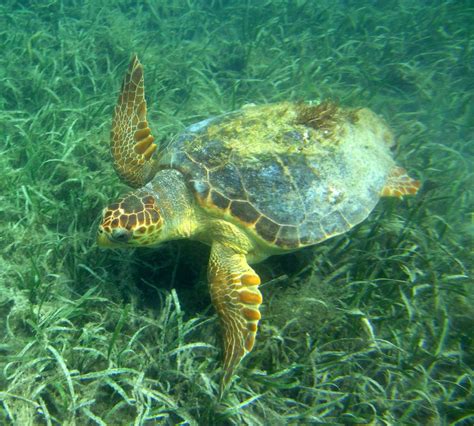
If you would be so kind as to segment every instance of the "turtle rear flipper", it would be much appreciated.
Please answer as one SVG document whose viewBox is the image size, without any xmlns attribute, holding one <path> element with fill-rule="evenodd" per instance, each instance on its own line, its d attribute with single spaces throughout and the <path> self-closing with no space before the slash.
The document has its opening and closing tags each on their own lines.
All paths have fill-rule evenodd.
<svg viewBox="0 0 474 426">
<path fill-rule="evenodd" d="M 394 197 L 401 198 L 407 195 L 416 195 L 421 185 L 420 181 L 414 179 L 409 176 L 404 168 L 396 166 L 391 169 L 387 181 L 380 194 L 381 196 L 386 197 Z"/>
<path fill-rule="evenodd" d="M 144 94 L 144 87 L 143 66 L 134 54 L 122 84 L 120 96 L 115 107 L 111 133 L 111 149 L 115 170 L 123 182 L 135 188 L 143 186 L 153 178 L 156 173 L 157 160 L 153 158 L 153 154 L 157 148 L 146 118 L 147 109 Z"/>
</svg>

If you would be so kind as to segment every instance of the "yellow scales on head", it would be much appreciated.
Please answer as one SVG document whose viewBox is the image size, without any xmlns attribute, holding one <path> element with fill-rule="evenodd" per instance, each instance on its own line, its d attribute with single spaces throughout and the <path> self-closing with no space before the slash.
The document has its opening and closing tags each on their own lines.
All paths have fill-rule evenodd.
<svg viewBox="0 0 474 426">
<path fill-rule="evenodd" d="M 171 239 L 191 238 L 211 246 L 208 275 L 211 298 L 221 321 L 224 338 L 224 371 L 222 387 L 227 384 L 241 360 L 253 348 L 259 321 L 262 296 L 258 288 L 261 279 L 248 264 L 259 262 L 272 255 L 281 254 L 322 241 L 346 231 L 366 218 L 382 195 L 399 197 L 416 194 L 421 184 L 394 163 L 390 149 L 394 143 L 393 135 L 383 120 L 368 109 L 344 109 L 328 102 L 315 105 L 284 103 L 249 107 L 192 125 L 158 152 L 146 118 L 143 69 L 137 57 L 133 57 L 124 80 L 114 115 L 111 136 L 111 150 L 116 171 L 121 179 L 136 190 L 104 210 L 102 223 L 99 227 L 98 244 L 103 247 L 155 246 Z"/>
</svg>

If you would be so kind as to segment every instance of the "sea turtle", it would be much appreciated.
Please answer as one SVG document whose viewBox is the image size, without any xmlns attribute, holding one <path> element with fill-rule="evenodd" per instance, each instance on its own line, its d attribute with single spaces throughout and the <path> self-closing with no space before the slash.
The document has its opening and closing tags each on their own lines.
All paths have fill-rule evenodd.
<svg viewBox="0 0 474 426">
<path fill-rule="evenodd" d="M 98 232 L 98 244 L 102 248 L 156 246 L 166 241 L 185 238 L 197 240 L 210 246 L 208 277 L 211 299 L 223 327 L 224 359 L 223 387 L 228 382 L 240 361 L 253 348 L 259 321 L 262 296 L 259 290 L 260 278 L 250 265 L 273 255 L 287 253 L 322 241 L 347 231 L 366 218 L 382 196 L 402 197 L 417 192 L 420 184 L 394 163 L 391 152 L 395 140 L 384 120 L 367 108 L 343 108 L 331 103 L 293 103 L 287 102 L 247 107 L 191 125 L 169 143 L 160 147 L 155 144 L 147 119 L 143 67 L 135 55 L 128 68 L 114 113 L 111 135 L 111 148 L 115 169 L 122 181 L 136 189 L 104 209 Z"/>
</svg>

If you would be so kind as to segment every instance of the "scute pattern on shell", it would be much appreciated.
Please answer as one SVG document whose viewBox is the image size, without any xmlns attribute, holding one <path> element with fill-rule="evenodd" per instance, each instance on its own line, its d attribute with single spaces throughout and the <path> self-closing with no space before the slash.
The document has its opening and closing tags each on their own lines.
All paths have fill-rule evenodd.
<svg viewBox="0 0 474 426">
<path fill-rule="evenodd" d="M 251 230 L 268 243 L 285 248 L 293 248 L 313 244 L 346 231 L 366 218 L 377 202 L 389 172 L 394 164 L 390 154 L 390 147 L 393 142 L 392 134 L 381 118 L 368 109 L 346 110 L 333 106 L 282 103 L 250 107 L 192 125 L 169 145 L 160 162 L 163 167 L 177 168 L 186 175 L 199 203 L 212 214 L 220 214 Z"/>
</svg>

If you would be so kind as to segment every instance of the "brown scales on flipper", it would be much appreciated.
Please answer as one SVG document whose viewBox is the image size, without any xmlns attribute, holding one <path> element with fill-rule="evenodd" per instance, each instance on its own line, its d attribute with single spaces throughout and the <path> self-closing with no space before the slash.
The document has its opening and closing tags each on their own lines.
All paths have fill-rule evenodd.
<svg viewBox="0 0 474 426">
<path fill-rule="evenodd" d="M 208 275 L 211 298 L 223 328 L 224 356 L 221 392 L 231 379 L 243 357 L 253 349 L 260 317 L 261 294 L 259 290 L 260 278 L 248 264 L 259 262 L 272 255 L 281 254 L 306 246 L 315 244 L 346 231 L 366 218 L 381 196 L 415 195 L 420 186 L 419 182 L 410 178 L 402 168 L 395 165 L 390 152 L 394 137 L 384 120 L 368 109 L 344 109 L 332 103 L 313 105 L 287 103 L 253 106 L 193 125 L 154 155 L 157 148 L 147 122 L 143 67 L 134 55 L 127 71 L 114 114 L 111 136 L 111 150 L 116 171 L 124 182 L 138 189 L 105 209 L 98 233 L 98 244 L 103 247 L 126 247 L 155 246 L 169 240 L 186 238 L 195 239 L 211 246 Z"/>
<path fill-rule="evenodd" d="M 401 198 L 408 195 L 416 195 L 421 186 L 421 182 L 410 177 L 404 168 L 397 166 L 395 166 L 390 172 L 386 183 L 381 192 L 381 196 L 386 197 L 394 197 Z"/>
<path fill-rule="evenodd" d="M 147 109 L 144 94 L 144 86 L 143 67 L 134 55 L 122 84 L 121 92 L 115 108 L 111 133 L 111 149 L 114 160 L 115 169 L 122 180 L 131 186 L 137 188 L 142 186 L 154 176 L 156 165 L 151 160 L 153 154 L 157 148 L 146 118 Z"/>
<path fill-rule="evenodd" d="M 259 321 L 261 317 L 259 307 L 262 302 L 262 296 L 258 288 L 260 284 L 260 278 L 248 264 L 245 255 L 236 253 L 231 249 L 217 242 L 212 245 L 208 271 L 208 278 L 210 285 L 211 299 L 220 319 L 223 330 L 224 344 L 224 375 L 222 381 L 222 390 L 230 380 L 236 368 L 244 356 L 253 349 Z"/>
</svg>

